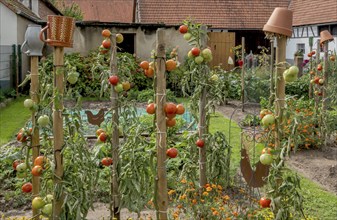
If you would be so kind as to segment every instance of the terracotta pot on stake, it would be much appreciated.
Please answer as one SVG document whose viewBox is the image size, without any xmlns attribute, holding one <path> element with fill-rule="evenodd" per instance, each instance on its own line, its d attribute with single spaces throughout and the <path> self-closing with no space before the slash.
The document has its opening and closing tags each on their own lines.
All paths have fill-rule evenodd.
<svg viewBox="0 0 337 220">
<path fill-rule="evenodd" d="M 31 68 L 30 73 L 31 78 L 30 93 L 31 98 L 37 105 L 39 102 L 39 98 L 38 94 L 39 90 L 39 81 L 38 66 L 38 62 L 39 56 L 42 56 L 42 51 L 44 43 L 40 41 L 39 36 L 41 29 L 41 25 L 36 25 L 30 24 L 27 28 L 25 35 L 25 40 L 22 46 L 22 50 L 26 55 L 30 57 Z M 32 162 L 34 163 L 35 159 L 39 156 L 40 152 L 39 130 L 37 125 L 35 116 L 35 112 L 32 112 L 31 121 L 32 119 L 32 128 L 33 128 L 31 140 L 32 154 Z M 33 197 L 39 196 L 40 184 L 40 179 L 36 176 L 32 176 L 32 183 L 33 187 L 32 191 Z M 33 208 L 33 219 L 39 219 L 39 210 Z M 25 52 L 24 49 L 28 49 Z"/>
<path fill-rule="evenodd" d="M 54 92 L 53 96 L 55 97 L 53 101 L 53 119 L 54 153 L 54 161 L 55 167 L 53 184 L 54 182 L 54 188 L 62 189 L 62 183 L 64 170 L 63 165 L 63 158 L 61 153 L 63 148 L 64 143 L 63 122 L 63 104 L 64 82 L 64 47 L 72 47 L 73 43 L 73 35 L 75 24 L 74 18 L 69 17 L 49 15 L 48 18 L 47 26 L 42 29 L 40 33 L 40 39 L 49 45 L 54 47 L 53 59 L 54 69 Z M 61 219 L 62 209 L 65 193 L 57 194 L 54 190 L 53 213 L 53 219 L 56 220 Z M 44 31 L 47 31 L 47 39 L 44 39 Z"/>
<path fill-rule="evenodd" d="M 275 8 L 267 23 L 264 26 L 263 31 L 268 35 L 276 36 L 277 41 L 276 56 L 276 71 L 275 83 L 276 87 L 275 96 L 275 112 L 277 119 L 275 125 L 275 147 L 280 148 L 281 133 L 280 131 L 281 125 L 283 121 L 283 109 L 285 105 L 285 82 L 283 77 L 283 73 L 285 69 L 285 65 L 281 65 L 286 61 L 286 43 L 287 37 L 291 37 L 292 33 L 292 12 L 286 8 L 281 8 L 277 7 L 279 8 Z"/>
<path fill-rule="evenodd" d="M 326 112 L 328 104 L 328 98 L 327 89 L 329 78 L 329 63 L 328 50 L 329 52 L 328 46 L 329 42 L 335 40 L 332 36 L 329 31 L 325 30 L 321 32 L 320 33 L 320 44 L 323 45 L 324 58 L 323 73 L 324 86 L 322 88 L 322 94 L 323 92 L 322 99 L 323 97 L 322 104 L 322 111 L 321 118 L 322 122 L 325 121 L 326 117 Z M 327 129 L 325 125 L 325 123 L 321 123 L 322 127 L 322 135 L 324 143 L 324 147 L 328 146 L 327 145 L 327 137 L 326 132 L 327 134 Z"/>
</svg>

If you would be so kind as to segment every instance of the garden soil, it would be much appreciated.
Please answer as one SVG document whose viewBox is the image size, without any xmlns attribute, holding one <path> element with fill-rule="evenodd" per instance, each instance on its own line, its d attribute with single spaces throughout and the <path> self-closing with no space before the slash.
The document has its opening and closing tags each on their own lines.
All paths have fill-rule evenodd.
<svg viewBox="0 0 337 220">
<path fill-rule="evenodd" d="M 337 195 L 337 143 L 333 143 L 327 148 L 323 150 L 301 150 L 292 155 L 288 160 L 286 164 L 291 168 L 295 170 L 300 174 L 312 180 L 321 186 L 325 190 Z M 239 101 L 229 101 L 226 105 L 218 106 L 216 110 L 221 113 L 226 117 L 236 122 L 240 122 L 245 118 L 247 114 L 254 114 L 258 115 L 260 108 L 257 104 L 248 104 L 244 106 L 245 108 L 243 112 L 241 109 L 242 107 Z M 100 203 L 95 203 L 94 205 L 95 209 L 90 211 L 87 217 L 88 220 L 97 220 L 106 219 L 109 214 L 109 209 L 108 204 Z M 12 210 L 5 213 L 0 212 L 0 216 L 4 214 L 11 217 L 28 216 L 32 216 L 28 206 L 24 209 L 18 210 Z M 82 107 L 85 109 L 90 109 L 109 108 L 109 102 L 92 102 L 88 103 L 84 102 Z M 145 220 L 148 219 L 155 219 L 155 212 L 152 210 L 146 210 L 141 213 L 141 218 Z M 122 211 L 122 219 L 129 219 L 127 218 L 137 219 L 137 214 L 128 212 L 125 208 Z M 139 105 L 145 107 L 145 104 Z"/>
</svg>

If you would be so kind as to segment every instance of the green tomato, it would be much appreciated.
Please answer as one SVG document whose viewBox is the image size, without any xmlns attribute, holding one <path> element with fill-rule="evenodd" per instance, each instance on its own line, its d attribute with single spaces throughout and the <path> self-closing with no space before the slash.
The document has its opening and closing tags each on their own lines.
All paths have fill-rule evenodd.
<svg viewBox="0 0 337 220">
<path fill-rule="evenodd" d="M 78 77 L 75 75 L 70 75 L 67 77 L 67 81 L 71 84 L 75 84 L 78 80 Z"/>
<path fill-rule="evenodd" d="M 205 59 L 201 56 L 197 56 L 194 61 L 198 64 L 201 64 L 204 60 Z"/>
<path fill-rule="evenodd" d="M 41 211 L 43 215 L 47 216 L 51 216 L 52 212 L 52 205 L 53 204 L 49 203 L 45 205 L 44 205 Z"/>
<path fill-rule="evenodd" d="M 211 80 L 215 82 L 219 80 L 219 79 L 218 75 L 214 74 L 211 76 Z"/>
<path fill-rule="evenodd" d="M 17 165 L 16 169 L 18 173 L 21 173 L 26 171 L 27 170 L 27 166 L 26 163 L 19 163 L 21 164 Z"/>
<path fill-rule="evenodd" d="M 40 209 L 44 207 L 45 205 L 45 204 L 44 200 L 40 197 L 35 197 L 32 201 L 32 208 L 35 209 Z"/>
<path fill-rule="evenodd" d="M 50 121 L 48 116 L 46 115 L 41 116 L 39 117 L 37 123 L 38 121 L 38 123 L 41 127 L 45 127 L 49 124 L 49 120 Z"/>
<path fill-rule="evenodd" d="M 123 91 L 123 85 L 119 83 L 119 84 L 116 85 L 115 88 L 114 88 L 117 93 L 119 93 Z"/>
<path fill-rule="evenodd" d="M 183 36 L 186 41 L 189 41 L 191 39 L 192 35 L 189 33 L 185 33 Z"/>
<path fill-rule="evenodd" d="M 264 165 L 270 165 L 272 163 L 273 159 L 272 155 L 267 153 L 265 153 L 261 155 L 260 158 L 260 162 Z"/>
<path fill-rule="evenodd" d="M 51 194 L 47 194 L 44 199 L 46 203 L 52 203 L 53 199 L 53 195 Z"/>
<path fill-rule="evenodd" d="M 266 127 L 267 127 L 275 123 L 275 117 L 273 115 L 269 114 L 267 115 L 265 115 L 262 119 L 262 125 Z"/>
<path fill-rule="evenodd" d="M 35 102 L 31 99 L 26 99 L 24 102 L 24 106 L 25 108 L 29 108 L 29 109 L 33 107 L 34 103 Z"/>
</svg>

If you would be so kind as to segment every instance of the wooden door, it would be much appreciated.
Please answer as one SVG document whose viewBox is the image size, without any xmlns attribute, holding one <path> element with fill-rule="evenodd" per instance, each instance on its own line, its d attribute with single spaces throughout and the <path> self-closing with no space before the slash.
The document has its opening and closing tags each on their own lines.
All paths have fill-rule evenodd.
<svg viewBox="0 0 337 220">
<path fill-rule="evenodd" d="M 208 35 L 209 39 L 208 42 L 208 46 L 212 48 L 211 49 L 213 54 L 213 59 L 210 64 L 211 64 L 211 67 L 222 65 L 221 66 L 223 69 L 228 70 L 232 69 L 235 65 L 230 65 L 228 64 L 228 60 L 229 56 L 231 56 L 234 62 L 234 55 L 232 51 L 232 49 L 235 45 L 235 33 L 233 32 L 209 32 Z"/>
</svg>

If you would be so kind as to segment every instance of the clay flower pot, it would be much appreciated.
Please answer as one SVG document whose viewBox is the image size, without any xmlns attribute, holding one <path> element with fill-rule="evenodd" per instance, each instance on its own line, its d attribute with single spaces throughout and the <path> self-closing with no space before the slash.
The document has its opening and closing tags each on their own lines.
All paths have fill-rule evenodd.
<svg viewBox="0 0 337 220">
<path fill-rule="evenodd" d="M 283 35 L 289 37 L 291 37 L 292 33 L 292 21 L 293 15 L 292 11 L 287 9 L 287 8 L 276 7 L 273 12 L 268 21 L 264 26 L 263 29 L 264 32 L 268 32 L 276 34 Z"/>
<path fill-rule="evenodd" d="M 322 43 L 333 41 L 334 39 L 328 30 L 323 30 L 325 31 L 321 31 L 320 34 L 320 44 L 324 44 Z"/>
<path fill-rule="evenodd" d="M 68 47 L 72 47 L 73 45 L 73 34 L 75 25 L 75 21 L 73 17 L 60 16 L 52 15 L 48 15 L 47 18 L 47 26 L 42 29 L 40 33 L 40 39 L 44 42 L 51 46 Z M 47 31 L 47 39 L 44 39 L 44 35 L 43 37 L 45 31 Z"/>
</svg>

